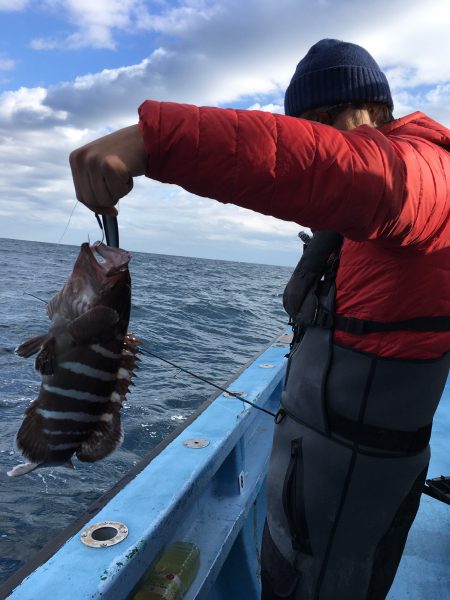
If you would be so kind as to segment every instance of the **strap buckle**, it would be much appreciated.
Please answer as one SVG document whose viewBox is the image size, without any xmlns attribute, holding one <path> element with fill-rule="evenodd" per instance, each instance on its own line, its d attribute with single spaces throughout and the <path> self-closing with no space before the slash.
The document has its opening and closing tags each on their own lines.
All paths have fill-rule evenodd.
<svg viewBox="0 0 450 600">
<path fill-rule="evenodd" d="M 312 321 L 312 325 L 321 327 L 327 329 L 332 329 L 334 324 L 334 314 L 324 308 L 318 303 L 315 309 Z"/>
<path fill-rule="evenodd" d="M 345 321 L 342 330 L 348 333 L 356 334 L 357 335 L 361 335 L 365 333 L 364 321 L 360 319 L 353 317 L 345 317 Z"/>
</svg>

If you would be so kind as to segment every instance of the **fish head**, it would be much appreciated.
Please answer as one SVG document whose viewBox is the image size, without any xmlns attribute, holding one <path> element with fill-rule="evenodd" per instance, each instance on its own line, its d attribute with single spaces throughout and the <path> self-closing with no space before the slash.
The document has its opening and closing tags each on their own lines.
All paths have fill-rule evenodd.
<svg viewBox="0 0 450 600">
<path fill-rule="evenodd" d="M 93 307 L 104 305 L 117 311 L 121 319 L 128 321 L 131 301 L 131 282 L 128 267 L 131 258 L 128 252 L 119 248 L 110 247 L 99 241 L 92 244 L 83 243 L 73 268 L 72 272 L 62 290 L 55 295 L 48 305 L 48 314 L 52 320 L 56 314 L 62 315 L 66 318 L 73 319 L 80 316 Z"/>
<path fill-rule="evenodd" d="M 130 277 L 128 267 L 131 258 L 128 252 L 119 248 L 108 246 L 101 242 L 96 242 L 92 244 L 82 244 L 79 255 L 73 269 L 72 277 L 75 288 L 74 293 L 79 294 L 86 294 L 91 300 L 92 305 L 103 304 L 113 307 L 114 303 L 111 299 L 118 293 L 122 293 L 122 288 L 130 285 Z"/>
</svg>

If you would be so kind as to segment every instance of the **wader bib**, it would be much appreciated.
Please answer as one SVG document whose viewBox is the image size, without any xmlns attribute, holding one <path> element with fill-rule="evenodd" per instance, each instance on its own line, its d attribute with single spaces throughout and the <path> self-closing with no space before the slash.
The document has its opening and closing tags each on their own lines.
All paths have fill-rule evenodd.
<svg viewBox="0 0 450 600">
<path fill-rule="evenodd" d="M 262 559 L 263 600 L 383 600 L 389 591 L 401 557 L 408 532 L 416 514 L 429 463 L 429 440 L 432 420 L 445 384 L 450 364 L 450 352 L 436 360 L 405 360 L 382 358 L 332 343 L 335 285 L 339 246 L 333 232 L 322 232 L 315 235 L 291 278 L 284 297 L 294 324 L 294 343 L 289 357 L 285 388 L 276 422 L 267 486 L 267 519 L 264 532 Z M 315 253 L 313 247 L 321 236 L 327 238 L 329 248 L 325 268 L 317 269 L 314 260 L 321 252 Z M 304 264 L 314 267 L 305 274 Z M 307 280 L 308 286 L 296 285 Z"/>
</svg>

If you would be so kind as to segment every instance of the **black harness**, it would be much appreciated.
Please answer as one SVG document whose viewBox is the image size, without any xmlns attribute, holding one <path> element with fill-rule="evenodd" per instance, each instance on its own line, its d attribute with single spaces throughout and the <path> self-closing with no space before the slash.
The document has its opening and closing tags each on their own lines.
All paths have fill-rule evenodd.
<svg viewBox="0 0 450 600">
<path fill-rule="evenodd" d="M 289 324 L 293 327 L 294 334 L 291 349 L 291 354 L 295 351 L 308 329 L 318 327 L 330 331 L 336 329 L 355 334 L 363 334 L 404 330 L 427 332 L 450 331 L 450 316 L 419 317 L 391 322 L 382 322 L 337 315 L 334 308 L 335 282 L 343 239 L 340 233 L 329 231 L 316 231 L 311 238 L 306 234 L 300 234 L 304 245 L 304 252 L 285 289 L 283 296 L 283 305 L 290 318 Z M 355 422 L 328 407 L 327 416 L 329 431 L 352 443 L 365 445 L 380 451 L 392 451 L 410 453 L 419 452 L 427 446 L 431 433 L 431 422 L 413 431 L 405 431 Z M 428 481 L 423 491 L 427 494 L 450 504 L 450 484 L 449 477 L 442 477 Z M 286 406 L 282 406 L 277 416 L 277 422 L 290 412 Z"/>
<path fill-rule="evenodd" d="M 328 329 L 337 329 L 348 333 L 360 335 L 366 334 L 404 330 L 426 332 L 435 332 L 450 331 L 450 316 L 429 316 L 412 318 L 404 320 L 387 322 L 375 321 L 340 315 L 328 310 L 320 300 L 321 296 L 328 295 L 330 287 L 334 282 L 339 264 L 339 256 L 344 237 L 337 232 L 325 231 L 316 231 L 311 239 L 308 235 L 302 236 L 304 243 L 304 252 L 291 277 L 285 289 L 283 296 L 283 305 L 290 318 L 290 325 L 293 325 L 295 342 L 299 340 L 305 327 L 318 326 Z"/>
</svg>

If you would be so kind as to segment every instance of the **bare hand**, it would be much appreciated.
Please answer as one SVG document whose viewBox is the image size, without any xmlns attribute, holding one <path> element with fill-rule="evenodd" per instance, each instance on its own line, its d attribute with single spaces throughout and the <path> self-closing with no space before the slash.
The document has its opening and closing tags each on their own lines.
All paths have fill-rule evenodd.
<svg viewBox="0 0 450 600">
<path fill-rule="evenodd" d="M 119 199 L 128 194 L 133 189 L 133 177 L 145 174 L 147 159 L 146 152 L 138 125 L 133 125 L 96 140 L 72 152 L 69 159 L 77 198 L 91 210 L 101 214 L 117 215 L 116 205 Z"/>
</svg>

